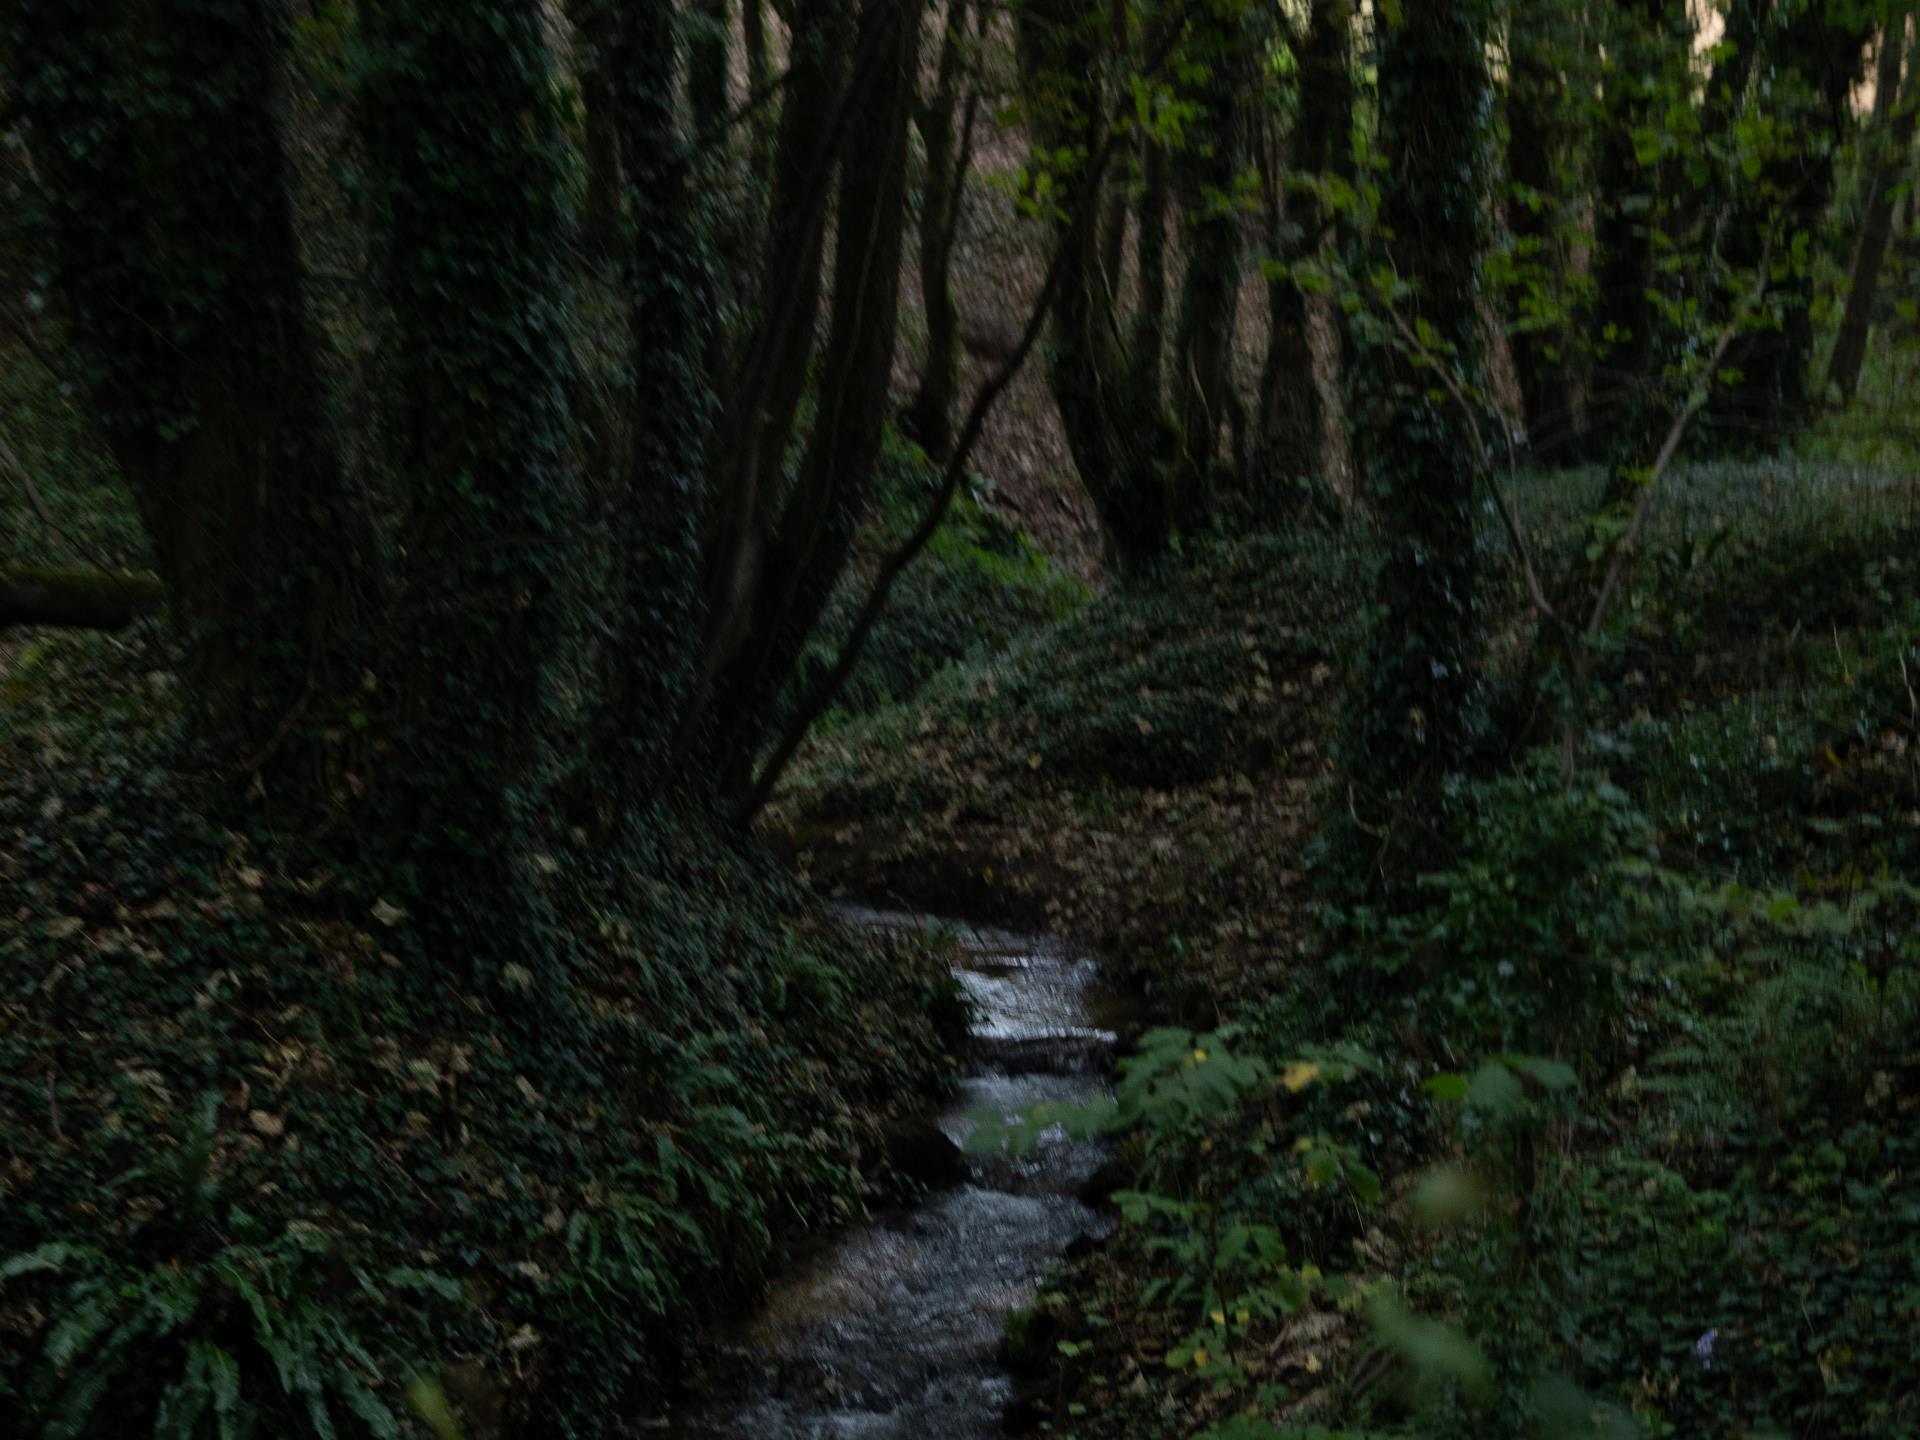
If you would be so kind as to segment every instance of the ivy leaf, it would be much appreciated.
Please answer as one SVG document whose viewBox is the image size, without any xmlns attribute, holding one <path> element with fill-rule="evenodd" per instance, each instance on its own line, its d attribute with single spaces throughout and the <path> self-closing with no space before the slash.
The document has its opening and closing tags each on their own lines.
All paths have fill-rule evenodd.
<svg viewBox="0 0 1920 1440">
<path fill-rule="evenodd" d="M 33 1250 L 15 1255 L 0 1265 L 0 1281 L 35 1272 L 57 1269 L 70 1259 L 85 1257 L 90 1251 L 62 1242 L 49 1242 Z"/>
<path fill-rule="evenodd" d="M 1489 1061 L 1481 1066 L 1474 1074 L 1464 1097 L 1465 1107 L 1488 1119 L 1500 1119 L 1509 1116 L 1524 1104 L 1524 1090 L 1514 1073 L 1498 1061 Z"/>
<path fill-rule="evenodd" d="M 1519 1055 L 1500 1056 L 1501 1062 L 1511 1069 L 1527 1076 L 1549 1090 L 1562 1090 L 1574 1087 L 1577 1082 L 1576 1072 L 1564 1062 L 1542 1057 Z"/>
<path fill-rule="evenodd" d="M 1470 1394 L 1483 1392 L 1490 1384 L 1490 1372 L 1484 1356 L 1468 1339 L 1448 1326 L 1407 1313 L 1392 1297 L 1382 1294 L 1371 1306 L 1371 1317 L 1377 1336 L 1410 1364 L 1424 1386 L 1452 1379 Z"/>
<path fill-rule="evenodd" d="M 1410 1198 L 1412 1213 L 1419 1223 L 1432 1228 L 1459 1222 L 1478 1212 L 1485 1204 L 1485 1190 L 1476 1178 L 1458 1166 L 1439 1164 L 1426 1172 Z"/>
<path fill-rule="evenodd" d="M 1349 1158 L 1345 1166 L 1346 1177 L 1350 1190 L 1361 1203 L 1369 1206 L 1377 1203 L 1382 1192 L 1382 1183 L 1377 1172 L 1357 1161 Z"/>
</svg>

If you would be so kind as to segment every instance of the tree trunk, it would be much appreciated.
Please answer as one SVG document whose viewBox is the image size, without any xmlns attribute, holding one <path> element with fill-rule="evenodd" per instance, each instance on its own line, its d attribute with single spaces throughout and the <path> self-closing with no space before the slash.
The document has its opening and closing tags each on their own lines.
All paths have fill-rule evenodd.
<svg viewBox="0 0 1920 1440">
<path fill-rule="evenodd" d="M 604 265 L 619 260 L 623 185 L 618 105 L 619 79 L 611 74 L 612 41 L 609 33 L 614 18 L 605 5 L 588 0 L 576 5 L 574 18 L 582 49 L 579 72 L 584 119 L 584 159 L 586 174 L 586 198 L 583 217 L 584 240 L 591 254 Z"/>
<path fill-rule="evenodd" d="M 1107 434 L 1108 468 L 1095 475 L 1082 466 L 1081 476 L 1095 502 L 1114 561 L 1122 571 L 1152 567 L 1169 551 L 1174 536 L 1176 504 L 1172 470 L 1177 437 L 1166 403 L 1164 378 L 1169 293 L 1167 257 L 1171 191 L 1165 147 L 1149 140 L 1143 142 L 1143 176 L 1136 212 L 1138 295 L 1124 360 L 1112 347 L 1113 321 L 1107 320 L 1100 336 L 1088 335 L 1082 354 L 1103 368 L 1090 387 L 1096 405 L 1082 408 L 1079 425 L 1097 424 Z M 1086 255 L 1095 239 L 1094 213 L 1074 219 L 1076 254 Z M 1088 310 L 1085 323 L 1093 326 L 1103 305 Z M 1089 285 L 1104 288 L 1105 281 L 1095 278 Z"/>
<path fill-rule="evenodd" d="M 817 413 L 794 487 L 772 532 L 767 565 L 753 598 L 753 622 L 746 642 L 720 675 L 714 709 L 720 723 L 716 773 L 722 796 L 744 797 L 772 709 L 845 566 L 858 522 L 866 509 L 887 411 L 887 388 L 894 348 L 903 239 L 906 133 L 913 101 L 920 4 L 915 0 L 863 0 L 856 52 L 863 58 L 846 102 L 858 119 L 840 156 L 831 326 L 821 361 Z"/>
<path fill-rule="evenodd" d="M 1137 204 L 1139 300 L 1124 353 L 1115 338 L 1122 324 L 1101 250 L 1106 227 L 1100 178 L 1109 149 L 1105 47 L 1113 43 L 1108 14 L 1070 0 L 1033 0 L 1015 16 L 1019 59 L 1037 165 L 1051 175 L 1056 211 L 1053 238 L 1058 266 L 1052 312 L 1048 382 L 1076 470 L 1098 514 L 1111 560 L 1122 571 L 1151 567 L 1168 553 L 1175 537 L 1177 442 L 1163 390 L 1167 298 L 1166 241 L 1170 187 L 1165 152 L 1143 140 L 1141 193 Z M 1149 27 L 1147 61 L 1156 70 L 1176 37 L 1163 26 Z"/>
<path fill-rule="evenodd" d="M 1765 35 L 1772 18 L 1775 0 L 1728 0 L 1722 42 L 1725 49 L 1708 78 L 1702 111 L 1700 143 L 1704 155 L 1724 146 L 1740 114 L 1744 111 Z M 1716 245 L 1726 216 L 1712 213 L 1728 204 L 1733 177 L 1710 164 L 1704 184 L 1690 185 L 1687 198 L 1691 209 L 1687 218 L 1702 223 L 1700 239 Z"/>
<path fill-rule="evenodd" d="M 1269 486 L 1322 475 L 1327 418 L 1321 403 L 1311 342 L 1307 292 L 1288 275 L 1276 275 L 1268 281 L 1269 339 L 1260 382 L 1260 446 Z M 1353 84 L 1350 55 L 1350 0 L 1314 0 L 1300 59 L 1300 118 L 1288 161 L 1303 173 L 1338 181 L 1353 180 Z M 1269 243 L 1275 259 L 1289 264 L 1340 247 L 1350 229 L 1308 192 L 1283 195 L 1285 165 L 1275 146 L 1263 187 Z"/>
<path fill-rule="evenodd" d="M 1561 187 L 1554 172 L 1554 151 L 1561 138 L 1561 80 L 1543 32 L 1545 16 L 1516 9 L 1509 22 L 1511 67 L 1506 96 L 1508 139 L 1506 155 L 1510 187 L 1505 215 L 1519 264 L 1533 272 L 1532 285 L 1550 307 L 1562 301 L 1560 246 Z M 1527 314 L 1524 302 L 1509 340 L 1523 405 L 1522 420 L 1532 454 L 1547 460 L 1567 462 L 1566 444 L 1571 434 L 1572 400 L 1564 325 L 1557 319 Z"/>
<path fill-rule="evenodd" d="M 1258 489 L 1247 497 L 1259 521 L 1277 520 L 1286 508 L 1284 499 L 1294 484 L 1320 474 L 1323 444 L 1306 290 L 1283 272 L 1267 279 L 1268 335 L 1259 383 L 1257 463 L 1264 473 L 1257 480 Z M 1279 154 L 1278 140 L 1270 136 L 1262 147 L 1261 187 L 1267 245 L 1276 264 L 1287 265 L 1302 259 L 1313 207 L 1305 194 L 1285 195 L 1285 157 Z"/>
<path fill-rule="evenodd" d="M 624 151 L 645 161 L 626 168 L 627 200 L 634 218 L 625 259 L 634 439 L 627 472 L 619 478 L 612 508 L 613 576 L 601 690 L 589 726 L 588 760 L 577 793 L 606 829 L 637 796 L 658 792 L 682 777 L 671 772 L 676 725 L 695 686 L 705 609 L 701 586 L 701 522 L 704 474 L 715 403 L 705 363 L 716 284 L 709 240 L 700 227 L 675 109 L 674 14 L 667 4 L 640 6 L 596 0 L 609 29 L 609 72 Z"/>
<path fill-rule="evenodd" d="M 327 765 L 322 710 L 359 680 L 374 562 L 367 518 L 352 506 L 323 402 L 290 208 L 290 169 L 281 147 L 276 94 L 288 42 L 281 11 L 240 0 L 205 0 L 176 14 L 116 1 L 95 6 L 14 6 L 0 25 L 40 184 L 55 273 L 68 302 L 77 357 L 110 448 L 137 502 L 185 644 L 184 675 L 202 720 L 196 736 L 233 769 L 263 762 L 276 800 L 322 795 Z"/>
<path fill-rule="evenodd" d="M 1195 110 L 1187 132 L 1190 150 L 1179 170 L 1186 260 L 1174 352 L 1179 361 L 1177 421 L 1181 449 L 1175 478 L 1177 517 L 1183 530 L 1197 534 L 1209 516 L 1214 477 L 1220 466 L 1221 431 L 1229 415 L 1230 370 L 1241 270 L 1240 216 L 1234 190 L 1246 153 L 1245 126 L 1239 96 L 1249 83 L 1245 37 L 1215 10 L 1201 10 L 1189 36 L 1190 52 L 1202 62 L 1205 78 L 1194 89 Z"/>
<path fill-rule="evenodd" d="M 1167 245 L 1170 198 L 1167 154 L 1163 146 L 1149 142 L 1145 145 L 1143 176 L 1136 217 L 1139 281 L 1138 306 L 1131 331 L 1129 389 L 1141 413 L 1150 413 L 1162 407 L 1164 358 L 1166 347 L 1166 313 L 1168 304 Z"/>
<path fill-rule="evenodd" d="M 1879 281 L 1892 231 L 1895 193 L 1911 162 L 1915 132 L 1916 88 L 1910 72 L 1902 89 L 1902 55 L 1912 48 L 1906 36 L 1906 16 L 1892 20 L 1881 36 L 1871 137 L 1875 148 L 1859 235 L 1851 263 L 1846 304 L 1827 376 L 1827 387 L 1838 392 L 1844 404 L 1852 403 L 1865 357 Z"/>
<path fill-rule="evenodd" d="M 1682 0 L 1616 0 L 1610 11 L 1609 58 L 1598 164 L 1594 244 L 1594 274 L 1597 296 L 1589 333 L 1593 364 L 1590 382 L 1588 454 L 1614 468 L 1609 492 L 1617 502 L 1631 498 L 1624 468 L 1644 463 L 1666 410 L 1658 386 L 1657 312 L 1648 294 L 1655 282 L 1654 249 L 1665 185 L 1657 165 L 1643 165 L 1635 135 L 1647 125 L 1677 62 L 1684 65 L 1691 29 Z M 1716 77 L 1727 86 L 1739 84 L 1739 77 L 1730 72 Z"/>
<path fill-rule="evenodd" d="M 764 100 L 771 78 L 766 31 L 764 0 L 742 0 L 742 34 L 749 99 L 759 104 L 749 121 L 752 136 L 751 162 L 754 175 L 763 183 L 770 177 L 772 158 L 772 129 L 766 122 Z"/>
<path fill-rule="evenodd" d="M 1100 231 L 1099 250 L 1100 277 L 1109 306 L 1117 308 L 1123 303 L 1122 274 L 1128 218 L 1127 198 L 1123 187 L 1117 184 L 1110 187 Z M 1108 43 L 1116 54 L 1130 54 L 1130 25 L 1128 0 L 1107 0 Z M 1126 163 L 1120 154 L 1115 155 L 1115 169 L 1121 169 Z"/>
<path fill-rule="evenodd" d="M 1765 201 L 1756 204 L 1748 193 L 1758 188 L 1729 167 L 1711 166 L 1704 180 L 1689 184 L 1680 234 L 1703 254 L 1702 272 L 1710 277 L 1716 267 L 1752 268 L 1758 262 L 1766 237 L 1762 232 L 1767 220 Z M 1749 104 L 1749 93 L 1773 19 L 1775 0 L 1728 0 L 1724 39 L 1728 48 L 1710 75 L 1702 108 L 1701 149 L 1709 155 L 1731 146 L 1737 123 Z M 1722 323 L 1731 312 L 1732 298 L 1716 289 L 1709 289 L 1703 302 L 1711 322 Z M 1710 431 L 1715 417 L 1711 408 L 1703 417 L 1702 432 Z M 1615 482 L 1615 492 L 1627 491 L 1626 482 Z M 1618 496 L 1621 507 L 1632 497 L 1624 492 Z M 1726 444 L 1725 432 L 1717 440 Z"/>
<path fill-rule="evenodd" d="M 687 44 L 687 88 L 688 108 L 697 139 L 704 144 L 725 144 L 729 104 L 730 15 L 727 0 L 694 0 Z"/>
<path fill-rule="evenodd" d="M 408 682 L 393 729 L 397 765 L 386 781 L 388 832 L 417 881 L 416 922 L 441 954 L 471 957 L 483 982 L 509 961 L 537 964 L 555 952 L 543 942 L 546 908 L 528 861 L 547 821 L 552 660 L 560 651 L 568 562 L 556 540 L 573 524 L 568 398 L 572 381 L 560 310 L 564 223 L 560 141 L 539 0 L 371 0 L 364 12 L 373 63 L 362 109 L 378 216 L 384 222 L 397 471 L 409 485 L 401 538 L 409 569 L 395 663 Z M 517 116 L 514 124 L 476 124 L 476 115 Z"/>
<path fill-rule="evenodd" d="M 1838 22 L 1823 5 L 1806 5 L 1775 29 L 1767 43 L 1774 62 L 1769 101 L 1783 136 L 1727 232 L 1726 259 L 1738 270 L 1756 265 L 1772 231 L 1779 229 L 1774 252 L 1784 257 L 1815 252 L 1834 183 L 1834 156 L 1852 122 L 1848 101 L 1859 73 L 1867 33 L 1856 21 Z M 1777 323 L 1741 336 L 1729 352 L 1726 368 L 1736 377 L 1716 389 L 1706 417 L 1721 447 L 1738 451 L 1772 451 L 1812 418 L 1813 265 L 1791 262 L 1770 289 Z"/>
<path fill-rule="evenodd" d="M 747 642 L 767 539 L 783 498 L 781 488 L 794 423 L 805 388 L 821 297 L 821 274 L 833 163 L 850 111 L 843 70 L 853 39 L 842 0 L 797 0 L 792 9 L 792 51 L 783 95 L 756 320 L 738 376 L 723 395 L 723 416 L 710 464 L 709 534 L 705 544 L 706 632 L 701 674 L 687 706 L 687 726 L 707 715 L 716 678 Z"/>
<path fill-rule="evenodd" d="M 955 122 L 961 81 L 960 53 L 967 17 L 967 0 L 949 0 L 933 92 L 916 116 L 927 160 L 919 222 L 919 280 L 927 339 L 921 383 L 905 416 L 905 428 L 935 462 L 944 463 L 952 447 L 952 411 L 958 384 L 958 313 L 950 278 L 951 256 L 970 158 L 956 144 Z"/>
<path fill-rule="evenodd" d="M 14 625 L 27 625 L 116 631 L 161 609 L 165 593 L 160 581 L 150 576 L 66 570 L 52 570 L 11 567 L 0 569 L 0 632 Z"/>
<path fill-rule="evenodd" d="M 1351 716 L 1347 769 L 1358 809 L 1385 822 L 1380 797 L 1418 785 L 1432 785 L 1460 764 L 1481 730 L 1482 695 L 1475 658 L 1479 606 L 1473 498 L 1479 463 L 1466 419 L 1417 359 L 1399 344 L 1377 344 L 1366 358 L 1365 423 L 1375 434 L 1366 475 L 1383 531 L 1384 557 L 1377 582 L 1380 613 L 1366 652 L 1363 696 Z M 1476 297 L 1486 209 L 1482 126 L 1487 88 L 1484 49 L 1473 0 L 1402 0 L 1399 23 L 1383 29 L 1379 70 L 1381 148 L 1386 159 L 1381 220 L 1389 264 L 1415 287 L 1402 320 L 1414 332 L 1426 328 L 1451 351 L 1444 362 L 1476 377 L 1480 338 Z"/>
<path fill-rule="evenodd" d="M 1104 17 L 1095 17 L 1071 0 L 1035 0 L 1015 13 L 1022 90 L 1029 103 L 1031 133 L 1040 165 L 1054 175 L 1058 213 L 1052 232 L 1058 272 L 1051 318 L 1048 383 L 1077 472 L 1099 516 L 1109 551 L 1121 569 L 1140 564 L 1163 552 L 1172 535 L 1164 501 L 1134 490 L 1139 471 L 1130 438 L 1138 432 L 1138 366 L 1130 374 L 1115 342 L 1115 296 L 1102 262 L 1102 195 L 1090 162 L 1108 143 L 1106 99 L 1102 84 L 1102 42 L 1111 43 Z M 1164 310 L 1164 262 L 1154 283 L 1154 257 L 1164 243 L 1165 170 L 1154 181 L 1155 158 L 1150 149 L 1145 156 L 1139 259 L 1143 312 L 1149 291 L 1157 291 Z M 1074 163 L 1061 167 L 1051 157 L 1074 155 Z M 1154 212 L 1146 197 L 1157 197 L 1159 212 Z"/>
</svg>

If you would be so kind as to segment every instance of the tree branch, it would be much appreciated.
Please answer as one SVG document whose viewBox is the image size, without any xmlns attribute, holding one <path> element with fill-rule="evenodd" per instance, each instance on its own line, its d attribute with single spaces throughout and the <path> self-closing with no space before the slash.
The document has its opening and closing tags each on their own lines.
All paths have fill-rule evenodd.
<svg viewBox="0 0 1920 1440">
<path fill-rule="evenodd" d="M 1770 261 L 1775 237 L 1769 233 L 1757 264 L 1755 286 L 1744 304 L 1739 307 L 1722 332 L 1687 403 L 1676 416 L 1655 459 L 1651 471 L 1640 487 L 1627 528 L 1611 548 L 1609 563 L 1584 630 L 1584 638 L 1590 642 L 1598 636 L 1664 476 L 1678 450 L 1691 423 L 1707 401 L 1716 371 L 1740 328 L 1764 299 L 1770 278 Z"/>
<path fill-rule="evenodd" d="M 90 571 L 10 569 L 0 572 L 0 632 L 13 625 L 36 625 L 116 631 L 160 609 L 165 595 L 160 582 L 151 576 Z"/>
<path fill-rule="evenodd" d="M 744 825 L 765 806 L 777 781 L 810 728 L 857 666 L 865 641 L 885 608 L 892 586 L 933 537 L 946 516 L 992 406 L 1023 365 L 1043 329 L 1064 267 L 1065 247 L 1056 250 L 1017 346 L 975 392 L 960 439 L 947 463 L 937 493 L 915 530 L 883 563 L 868 596 L 829 673 L 813 687 L 783 731 L 780 741 L 730 818 Z"/>
</svg>

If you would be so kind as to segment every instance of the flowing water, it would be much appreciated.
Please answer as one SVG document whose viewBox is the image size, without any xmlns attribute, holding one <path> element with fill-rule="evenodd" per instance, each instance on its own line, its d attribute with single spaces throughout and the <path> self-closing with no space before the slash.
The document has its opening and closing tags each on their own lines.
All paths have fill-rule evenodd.
<svg viewBox="0 0 1920 1440">
<path fill-rule="evenodd" d="M 738 1337 L 728 1392 L 670 1427 L 687 1440 L 840 1440 L 849 1437 L 911 1437 L 915 1440 L 972 1440 L 999 1435 L 1013 1381 L 996 1361 L 1004 1314 L 1030 1301 L 1039 1275 L 1077 1238 L 1100 1230 L 1103 1221 L 1077 1197 L 1102 1158 L 1098 1142 L 1074 1142 L 1056 1129 L 1019 1159 L 1000 1154 L 967 1157 L 965 1182 L 932 1195 L 918 1208 L 877 1218 L 848 1232 L 774 1290 L 761 1314 Z M 1039 1102 L 1087 1100 L 1103 1094 L 1118 1004 L 1102 991 L 1093 959 L 1050 938 L 955 926 L 960 945 L 955 972 L 974 1002 L 972 1069 L 939 1128 L 957 1144 L 974 1128 L 967 1114 L 985 1106 L 1008 1116 Z M 938 921 L 858 909 L 851 918 L 878 928 L 926 927 Z"/>
</svg>

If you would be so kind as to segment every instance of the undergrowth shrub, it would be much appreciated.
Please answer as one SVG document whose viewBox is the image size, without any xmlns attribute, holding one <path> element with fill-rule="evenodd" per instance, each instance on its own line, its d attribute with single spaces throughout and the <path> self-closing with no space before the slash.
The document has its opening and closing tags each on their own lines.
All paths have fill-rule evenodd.
<svg viewBox="0 0 1920 1440">
<path fill-rule="evenodd" d="M 1461 1131 L 1461 1155 L 1503 1201 L 1423 1253 L 1414 1292 L 1482 1345 L 1499 1399 L 1459 1396 L 1420 1412 L 1413 1434 L 1514 1433 L 1527 1424 L 1538 1385 L 1558 1368 L 1609 1407 L 1608 1433 L 1649 1435 L 1758 1434 L 1813 1424 L 1851 1435 L 1908 1434 L 1920 1419 L 1920 1395 L 1899 1352 L 1920 1306 L 1920 1247 L 1902 1218 L 1917 1214 L 1908 1139 L 1920 1100 L 1910 1099 L 1920 946 L 1903 937 L 1888 954 L 1887 934 L 1910 936 L 1918 895 L 1895 876 L 1866 879 L 1844 896 L 1807 886 L 1804 874 L 1760 890 L 1662 873 L 1667 912 L 1616 1013 L 1617 1044 L 1589 1050 L 1579 1102 L 1543 1115 L 1541 1096 L 1511 1086 L 1508 1130 Z M 1472 1078 L 1428 1082 L 1471 1103 L 1488 1070 Z"/>
<path fill-rule="evenodd" d="M 1881 899 L 1904 916 L 1903 939 L 1885 965 L 1872 965 L 1871 906 L 1818 904 L 1819 923 L 1797 930 L 1791 896 L 1776 894 L 1764 910 L 1777 919 L 1757 945 L 1718 944 L 1692 966 L 1678 967 L 1668 1038 L 1632 1079 L 1634 1129 L 1594 1161 L 1564 1173 L 1581 1212 L 1567 1239 L 1581 1278 L 1575 1333 L 1582 1362 L 1595 1375 L 1638 1378 L 1620 1390 L 1650 1437 L 1821 1429 L 1859 1436 L 1911 1435 L 1920 1427 L 1920 1396 L 1908 1343 L 1920 1318 L 1920 1059 L 1911 1040 L 1920 1017 L 1920 945 L 1912 940 L 1916 897 L 1896 884 Z"/>
<path fill-rule="evenodd" d="M 209 1092 L 175 1148 L 108 1181 L 107 1191 L 138 1195 L 142 1218 L 111 1250 L 53 1240 L 0 1263 L 8 1301 L 44 1312 L 43 1343 L 14 1396 L 47 1437 L 115 1437 L 148 1431 L 167 1440 L 206 1436 L 362 1433 L 397 1438 L 401 1433 L 382 1369 L 357 1335 L 367 1310 L 378 1306 L 423 1320 L 430 1306 L 458 1306 L 464 1298 L 458 1284 L 424 1269 L 396 1265 L 373 1275 L 316 1224 L 295 1220 L 278 1227 L 243 1210 L 214 1164 L 220 1097 Z M 407 1326 L 417 1346 L 429 1331 L 421 1323 Z"/>
<path fill-rule="evenodd" d="M 937 677 L 911 704 L 886 707 L 811 745 L 782 802 L 785 811 L 821 821 L 937 804 L 955 794 L 955 775 L 972 772 L 1015 791 L 1036 786 L 1071 788 L 1088 806 L 1102 803 L 1101 789 L 1181 785 L 1235 774 L 1260 774 L 1285 763 L 1310 729 L 1303 699 L 1331 687 L 1365 560 L 1347 538 L 1295 535 L 1197 547 L 1152 584 L 1114 587 L 1089 605 Z M 996 809 L 996 797 L 975 783 L 958 787 L 958 803 Z"/>
<path fill-rule="evenodd" d="M 349 1435 L 406 1413 L 399 1389 L 415 1373 L 442 1381 L 457 1410 L 559 1437 L 603 1434 L 609 1416 L 645 1414 L 693 1325 L 749 1300 L 796 1231 L 849 1218 L 888 1181 L 876 1163 L 889 1127 L 942 1092 L 963 1024 L 940 958 L 908 941 L 871 941 L 823 913 L 768 857 L 660 806 L 608 842 L 558 835 L 539 869 L 556 918 L 550 955 L 474 958 L 428 952 L 399 877 L 372 873 L 295 838 L 232 830 L 202 812 L 192 784 L 152 758 L 163 714 L 68 733 L 32 728 L 0 740 L 0 1262 L 0 1434 L 142 1434 L 161 1419 L 192 1434 Z M 110 687 L 124 658 L 110 647 L 58 644 L 27 679 Z M 535 980 L 536 964 L 566 976 L 566 986 Z"/>
<path fill-rule="evenodd" d="M 1327 907 L 1328 969 L 1386 996 L 1434 1045 L 1471 1052 L 1514 1048 L 1583 1051 L 1601 1043 L 1621 1004 L 1631 969 L 1663 940 L 1653 827 L 1624 790 L 1601 772 L 1563 777 L 1554 758 L 1541 753 L 1516 773 L 1478 781 L 1456 776 L 1448 782 L 1438 863 L 1386 906 Z"/>
<path fill-rule="evenodd" d="M 11 458 L 35 483 L 32 497 L 14 478 L 0 489 L 0 563 L 31 566 L 147 569 L 152 552 L 131 495 L 109 457 L 85 407 L 85 397 L 48 369 L 39 355 L 8 337 L 0 338 L 0 438 Z"/>
<path fill-rule="evenodd" d="M 1743 869 L 1678 871 L 1637 796 L 1651 775 L 1669 826 L 1677 798 L 1737 806 L 1745 740 L 1704 753 L 1695 723 L 1648 722 L 1601 743 L 1619 778 L 1585 771 L 1565 781 L 1544 758 L 1517 774 L 1456 784 L 1447 797 L 1445 858 L 1393 909 L 1338 914 L 1316 964 L 1212 1034 L 1152 1033 L 1121 1082 L 1146 1085 L 1122 1110 L 1143 1132 L 1136 1187 L 1122 1192 L 1114 1265 L 1144 1277 L 1125 1297 L 1126 1330 L 1109 1342 L 1104 1307 L 1044 1297 L 1070 1395 L 1108 1385 L 1123 1433 L 1152 1434 L 1167 1415 L 1209 1440 L 1291 1440 L 1335 1436 L 1482 1436 L 1913 1435 L 1920 1423 L 1910 1341 L 1920 1316 L 1920 1203 L 1913 1135 L 1920 1134 L 1920 895 L 1898 864 L 1862 865 L 1874 805 L 1808 834 L 1832 848 L 1735 848 Z M 1310 1311 L 1351 1328 L 1341 1376 L 1317 1389 L 1283 1359 Z M 1160 1357 L 1125 1394 L 1103 1379 L 1131 1349 Z M 1675 784 L 1675 745 L 1701 786 Z"/>
<path fill-rule="evenodd" d="M 1084 583 L 1053 567 L 1022 531 L 1004 519 L 981 489 L 964 485 L 929 544 L 893 585 L 886 609 L 865 641 L 860 662 L 834 701 L 836 716 L 863 714 L 911 695 L 935 673 L 973 653 L 1000 649 L 1025 630 L 1063 618 L 1088 600 Z M 919 522 L 941 476 L 922 451 L 888 429 L 876 482 L 880 492 L 876 513 L 861 540 L 859 559 L 837 585 L 821 624 L 811 636 L 789 691 L 803 697 L 831 668 L 869 593 L 879 560 L 899 545 Z"/>
</svg>

